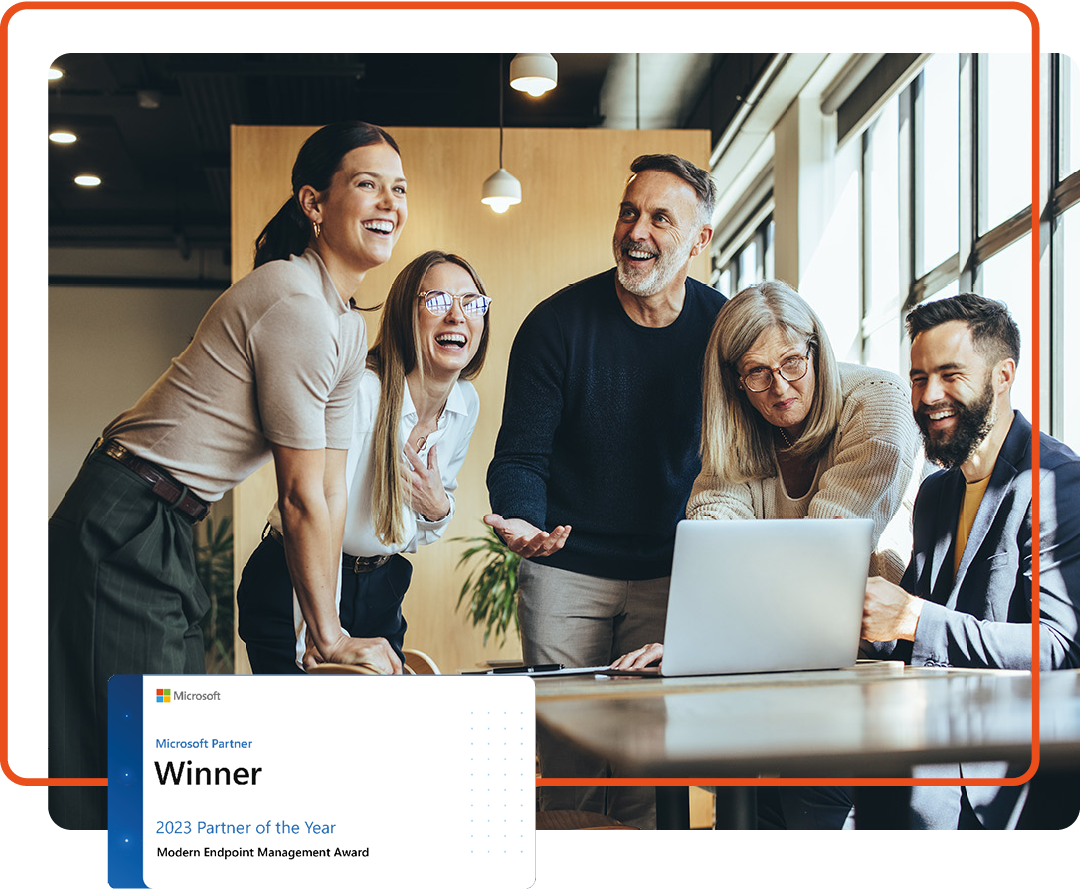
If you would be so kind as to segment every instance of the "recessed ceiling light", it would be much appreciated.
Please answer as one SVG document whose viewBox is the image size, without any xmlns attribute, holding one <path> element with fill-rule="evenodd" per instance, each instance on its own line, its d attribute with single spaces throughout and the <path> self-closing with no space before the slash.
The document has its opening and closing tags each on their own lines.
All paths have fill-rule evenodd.
<svg viewBox="0 0 1080 890">
<path fill-rule="evenodd" d="M 50 141 L 60 144 L 69 144 L 77 141 L 77 136 L 70 132 L 57 130 L 49 134 Z"/>
<path fill-rule="evenodd" d="M 48 79 L 51 81 L 59 80 L 65 76 L 65 72 L 61 69 L 55 66 L 53 66 L 48 69 Z"/>
<path fill-rule="evenodd" d="M 89 187 L 95 187 L 101 184 L 101 180 L 98 176 L 90 174 L 83 174 L 75 177 L 74 182 L 80 186 Z"/>
</svg>

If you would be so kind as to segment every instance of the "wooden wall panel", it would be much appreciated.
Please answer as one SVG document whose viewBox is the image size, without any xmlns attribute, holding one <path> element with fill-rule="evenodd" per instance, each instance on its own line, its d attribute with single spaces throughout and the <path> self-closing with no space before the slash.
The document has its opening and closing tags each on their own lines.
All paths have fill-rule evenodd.
<svg viewBox="0 0 1080 890">
<path fill-rule="evenodd" d="M 481 517 L 489 510 L 484 478 L 499 426 L 507 360 L 514 333 L 531 308 L 561 287 L 612 266 L 611 237 L 630 161 L 640 153 L 673 152 L 706 167 L 709 148 L 708 131 L 534 130 L 516 129 L 505 132 L 504 164 L 522 182 L 523 202 L 500 216 L 479 202 L 481 184 L 498 167 L 498 131 L 494 129 L 434 128 L 394 128 L 408 182 L 409 218 L 391 261 L 368 275 L 356 299 L 361 306 L 380 303 L 395 275 L 415 256 L 431 247 L 451 251 L 466 257 L 480 273 L 494 302 L 489 316 L 492 332 L 487 364 L 475 383 L 481 402 L 481 414 L 459 482 L 456 516 L 442 540 L 411 556 L 415 575 L 403 609 L 410 624 L 406 644 L 429 653 L 446 673 L 466 669 L 487 658 L 520 657 L 516 639 L 501 648 L 482 644 L 482 637 L 454 607 L 465 573 L 454 569 L 462 545 L 448 539 L 482 533 Z M 313 128 L 291 127 L 234 127 L 232 158 L 233 228 L 233 278 L 250 272 L 253 241 L 263 225 L 289 195 L 289 178 L 296 151 Z M 273 472 L 267 467 L 235 491 L 238 573 L 255 544 L 273 498 Z M 694 277 L 708 276 L 705 256 L 695 261 Z M 378 324 L 378 312 L 367 315 L 370 340 Z"/>
</svg>

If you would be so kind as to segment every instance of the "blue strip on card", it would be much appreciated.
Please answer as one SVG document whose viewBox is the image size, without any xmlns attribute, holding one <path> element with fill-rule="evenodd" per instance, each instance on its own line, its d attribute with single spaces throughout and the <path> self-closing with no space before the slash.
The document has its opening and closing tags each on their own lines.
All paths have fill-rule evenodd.
<svg viewBox="0 0 1080 890">
<path fill-rule="evenodd" d="M 119 675 L 110 678 L 108 693 L 109 710 L 108 715 L 108 882 L 112 888 L 145 888 L 143 870 L 143 676 Z"/>
</svg>

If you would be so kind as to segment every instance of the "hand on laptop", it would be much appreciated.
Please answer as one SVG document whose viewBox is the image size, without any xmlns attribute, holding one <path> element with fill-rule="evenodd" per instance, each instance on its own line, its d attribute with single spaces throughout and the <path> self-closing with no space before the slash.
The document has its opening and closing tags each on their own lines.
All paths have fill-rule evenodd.
<svg viewBox="0 0 1080 890">
<path fill-rule="evenodd" d="M 537 528 L 523 519 L 506 519 L 497 514 L 487 514 L 483 521 L 497 532 L 512 552 L 524 558 L 546 557 L 562 548 L 571 530 L 569 525 L 560 525 L 549 533 Z"/>
<path fill-rule="evenodd" d="M 880 577 L 873 577 L 868 579 L 866 588 L 861 635 L 863 639 L 873 642 L 901 639 L 913 640 L 921 611 L 923 600 L 908 593 L 898 586 Z"/>
<path fill-rule="evenodd" d="M 625 654 L 613 662 L 610 667 L 617 670 L 638 670 L 660 662 L 663 656 L 663 643 L 651 643 L 629 653 Z"/>
</svg>

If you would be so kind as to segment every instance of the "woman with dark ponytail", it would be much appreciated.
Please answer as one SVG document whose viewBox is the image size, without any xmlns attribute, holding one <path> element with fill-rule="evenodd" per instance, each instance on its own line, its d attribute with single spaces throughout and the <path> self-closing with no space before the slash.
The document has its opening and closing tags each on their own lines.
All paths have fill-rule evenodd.
<svg viewBox="0 0 1080 890">
<path fill-rule="evenodd" d="M 406 626 L 401 604 L 411 579 L 412 566 L 402 554 L 439 539 L 452 519 L 457 477 L 478 417 L 479 399 L 470 381 L 481 371 L 489 341 L 488 308 L 491 302 L 476 271 L 460 256 L 432 250 L 421 255 L 405 266 L 390 288 L 376 341 L 360 381 L 353 437 L 347 461 L 348 508 L 343 545 L 339 609 L 342 626 L 355 637 L 389 645 L 400 658 Z M 305 645 L 305 618 L 294 593 L 281 542 L 281 512 L 276 508 L 269 517 L 270 532 L 248 560 L 238 592 L 239 628 L 254 673 L 294 673 L 320 659 L 320 652 Z"/>
<path fill-rule="evenodd" d="M 191 529 L 221 496 L 272 457 L 276 473 L 284 548 L 293 585 L 318 657 L 338 662 L 371 664 L 384 673 L 401 672 L 400 658 L 388 644 L 349 638 L 339 623 L 335 600 L 346 506 L 345 461 L 352 434 L 353 409 L 366 355 L 365 323 L 351 298 L 369 270 L 387 262 L 407 218 L 406 184 L 397 145 L 387 132 L 364 122 L 347 122 L 320 128 L 302 146 L 292 171 L 292 196 L 258 236 L 254 270 L 226 291 L 208 311 L 190 344 L 140 400 L 106 427 L 50 522 L 50 775 L 54 777 L 105 777 L 106 684 L 110 675 L 203 673 L 204 655 L 198 622 L 209 605 L 195 571 Z M 104 787 L 51 787 L 50 808 L 54 821 L 66 828 L 106 828 Z"/>
</svg>

